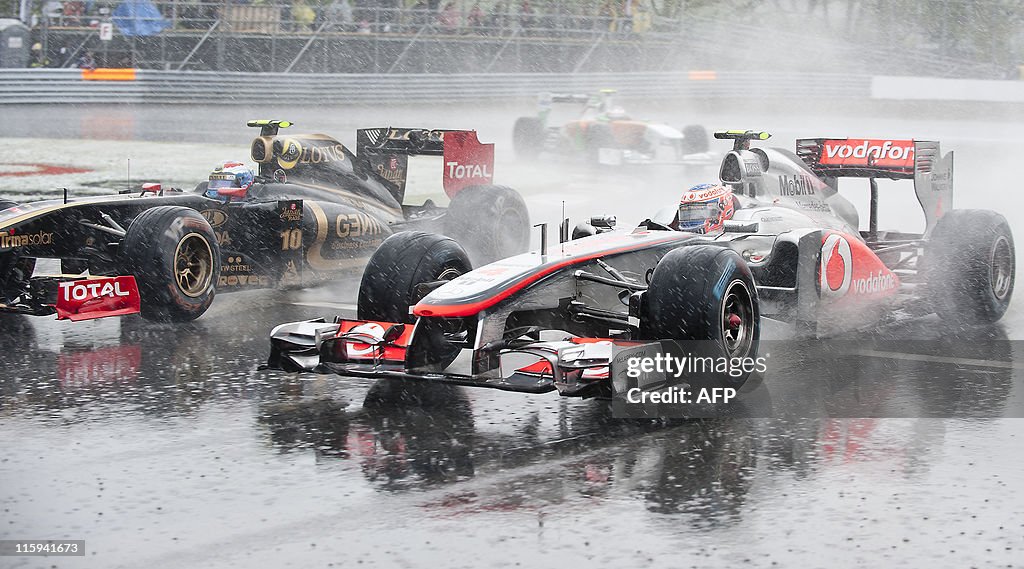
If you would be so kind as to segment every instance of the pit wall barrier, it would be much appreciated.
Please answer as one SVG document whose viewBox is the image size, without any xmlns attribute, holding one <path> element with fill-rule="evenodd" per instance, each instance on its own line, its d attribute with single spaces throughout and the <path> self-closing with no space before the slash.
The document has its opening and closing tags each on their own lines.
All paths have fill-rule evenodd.
<svg viewBox="0 0 1024 569">
<path fill-rule="evenodd" d="M 719 99 L 860 100 L 871 99 L 1024 102 L 1024 81 L 970 80 L 819 73 L 785 73 L 697 70 L 670 73 L 500 74 L 346 74 L 245 73 L 119 69 L 0 69 L 0 104 L 167 103 L 209 104 L 350 103 L 408 103 L 493 102 L 531 98 L 544 91 L 588 93 L 607 88 L 615 89 L 624 97 L 668 99 Z"/>
<path fill-rule="evenodd" d="M 1024 80 L 991 80 L 885 76 L 874 76 L 871 82 L 871 96 L 875 99 L 945 101 L 969 101 L 1011 103 L 1024 103 Z"/>
</svg>

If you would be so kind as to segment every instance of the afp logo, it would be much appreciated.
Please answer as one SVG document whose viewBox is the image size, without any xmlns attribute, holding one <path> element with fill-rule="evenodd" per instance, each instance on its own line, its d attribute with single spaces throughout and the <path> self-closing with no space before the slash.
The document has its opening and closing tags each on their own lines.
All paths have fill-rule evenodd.
<svg viewBox="0 0 1024 569">
<path fill-rule="evenodd" d="M 819 271 L 820 289 L 822 296 L 837 297 L 845 295 L 850 287 L 853 269 L 851 247 L 845 237 L 837 233 L 832 233 L 825 238 L 822 246 Z"/>
</svg>

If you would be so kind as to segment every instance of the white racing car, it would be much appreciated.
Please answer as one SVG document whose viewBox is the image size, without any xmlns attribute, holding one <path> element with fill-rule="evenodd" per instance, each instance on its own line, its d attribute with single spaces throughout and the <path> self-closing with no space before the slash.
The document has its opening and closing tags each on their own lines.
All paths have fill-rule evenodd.
<svg viewBox="0 0 1024 569">
<path fill-rule="evenodd" d="M 721 189 L 684 195 L 683 203 L 627 232 L 583 223 L 574 239 L 470 270 L 466 255 L 451 238 L 419 232 L 398 233 L 384 242 L 366 268 L 359 293 L 358 320 L 310 321 L 279 325 L 272 333 L 269 368 L 318 371 L 376 378 L 404 378 L 530 392 L 557 390 L 565 396 L 607 396 L 628 384 L 627 357 L 695 351 L 731 361 L 757 357 L 762 316 L 790 322 L 807 334 L 823 334 L 880 321 L 898 312 L 920 315 L 936 313 L 953 322 L 986 323 L 1000 319 L 1009 304 L 1014 284 L 1014 240 L 1004 217 L 989 210 L 952 210 L 952 154 L 941 155 L 937 141 L 814 138 L 798 140 L 796 152 L 778 148 L 750 148 L 751 141 L 767 139 L 768 133 L 729 130 L 714 136 L 735 141 L 720 167 Z M 878 178 L 912 180 L 927 223 L 922 234 L 877 228 Z M 870 220 L 861 232 L 855 207 L 838 192 L 839 178 L 868 177 L 871 185 Z M 751 373 L 729 370 L 690 380 L 738 388 Z"/>
</svg>

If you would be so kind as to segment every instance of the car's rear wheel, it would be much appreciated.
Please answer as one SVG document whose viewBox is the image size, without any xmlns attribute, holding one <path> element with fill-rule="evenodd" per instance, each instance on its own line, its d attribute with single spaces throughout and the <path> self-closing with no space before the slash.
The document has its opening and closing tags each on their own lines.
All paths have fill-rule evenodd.
<svg viewBox="0 0 1024 569">
<path fill-rule="evenodd" d="M 1003 316 L 1011 300 L 1015 278 L 1015 249 L 1012 233 L 1006 219 L 998 213 L 985 210 L 951 210 L 939 219 L 931 234 L 923 260 L 929 297 L 936 313 L 952 322 L 971 324 L 983 324 L 997 321 Z"/>
<path fill-rule="evenodd" d="M 655 268 L 642 306 L 641 335 L 650 340 L 665 339 L 683 342 L 681 348 L 715 358 L 726 358 L 733 364 L 736 358 L 756 358 L 760 339 L 760 318 L 758 297 L 751 272 L 740 255 L 731 249 L 707 245 L 696 245 L 679 248 L 667 254 Z M 737 388 L 745 383 L 752 371 L 751 363 L 742 373 L 719 373 L 714 376 L 727 386 Z"/>
<path fill-rule="evenodd" d="M 513 146 L 516 158 L 521 160 L 534 159 L 539 155 L 543 148 L 545 140 L 544 126 L 540 119 L 536 117 L 520 117 L 515 121 L 513 133 Z"/>
<path fill-rule="evenodd" d="M 709 137 L 705 128 L 701 125 L 694 124 L 685 126 L 681 131 L 683 135 L 683 141 L 682 145 L 684 154 L 691 154 L 707 152 L 710 148 Z"/>
<path fill-rule="evenodd" d="M 444 232 L 457 240 L 465 249 L 476 267 L 527 251 L 529 247 L 530 235 L 529 213 L 521 196 L 513 189 L 503 186 L 486 185 L 465 188 L 453 198 L 445 217 Z"/>
<path fill-rule="evenodd" d="M 398 232 L 385 240 L 372 256 L 364 271 L 360 285 L 357 308 L 359 320 L 365 320 L 413 324 L 416 318 L 410 314 L 410 308 L 419 301 L 424 292 L 420 285 L 448 281 L 471 270 L 470 260 L 463 248 L 451 238 L 440 235 L 417 231 Z"/>
<path fill-rule="evenodd" d="M 220 253 L 215 234 L 206 219 L 193 209 L 174 206 L 159 206 L 142 212 L 130 225 L 121 245 L 121 255 L 128 272 L 135 276 L 141 297 L 141 315 L 147 319 L 155 321 L 190 321 L 202 315 L 212 303 L 221 266 Z"/>
</svg>

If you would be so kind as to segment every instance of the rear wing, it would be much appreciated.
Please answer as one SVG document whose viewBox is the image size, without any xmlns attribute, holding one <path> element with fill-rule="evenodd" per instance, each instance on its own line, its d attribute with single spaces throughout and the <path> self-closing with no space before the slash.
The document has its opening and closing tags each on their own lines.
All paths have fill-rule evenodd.
<svg viewBox="0 0 1024 569">
<path fill-rule="evenodd" d="M 453 197 L 466 186 L 491 184 L 493 180 L 494 158 L 494 145 L 481 143 L 478 139 L 476 131 L 468 130 L 419 129 L 409 128 L 384 127 L 357 130 L 356 155 L 365 170 L 375 176 L 389 187 L 400 203 L 404 200 L 409 156 L 443 156 L 442 184 L 446 195 Z"/>
<path fill-rule="evenodd" d="M 796 143 L 796 153 L 817 175 L 824 177 L 857 177 L 903 179 L 912 179 L 919 163 L 930 171 L 930 166 L 939 152 L 939 142 L 926 141 L 878 139 L 856 139 L 814 138 L 812 139 L 798 139 Z"/>
<path fill-rule="evenodd" d="M 571 103 L 584 104 L 589 102 L 593 96 L 586 94 L 552 93 L 544 93 L 539 96 L 539 100 L 542 105 L 546 103 Z"/>
<path fill-rule="evenodd" d="M 815 174 L 835 188 L 835 178 L 846 177 L 859 177 L 872 179 L 872 200 L 877 202 L 875 178 L 900 179 L 910 179 L 914 181 L 916 195 L 926 217 L 926 236 L 930 232 L 939 218 L 952 207 L 953 189 L 953 153 L 941 154 L 939 141 L 898 140 L 894 139 L 811 138 L 796 140 L 796 153 Z"/>
</svg>

